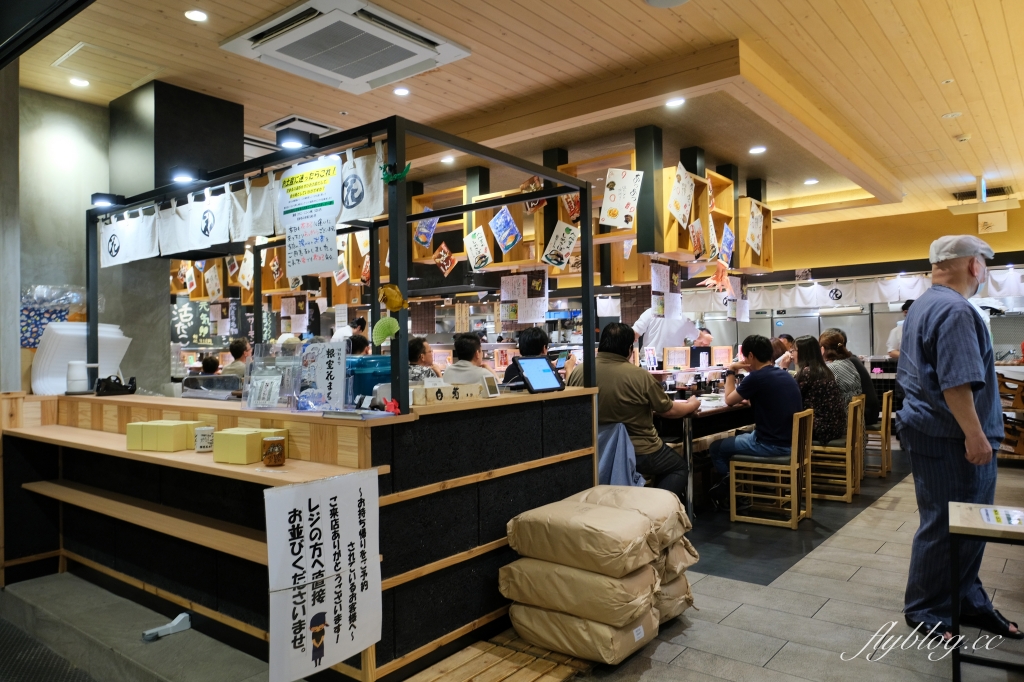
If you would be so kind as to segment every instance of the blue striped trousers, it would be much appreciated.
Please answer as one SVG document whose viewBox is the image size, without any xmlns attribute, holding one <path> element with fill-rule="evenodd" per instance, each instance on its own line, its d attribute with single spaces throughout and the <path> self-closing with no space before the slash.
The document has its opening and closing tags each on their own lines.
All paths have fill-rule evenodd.
<svg viewBox="0 0 1024 682">
<path fill-rule="evenodd" d="M 904 426 L 899 433 L 902 447 L 910 456 L 920 519 L 920 524 L 913 541 L 909 576 L 905 596 L 905 615 L 928 626 L 941 622 L 947 629 L 951 627 L 951 611 L 949 581 L 949 524 L 948 505 L 949 501 L 993 504 L 997 470 L 995 452 L 988 465 L 976 466 L 966 460 L 963 440 L 932 437 Z M 974 614 L 992 610 L 992 604 L 978 577 L 986 542 L 963 539 L 960 543 L 960 589 L 962 614 Z"/>
</svg>

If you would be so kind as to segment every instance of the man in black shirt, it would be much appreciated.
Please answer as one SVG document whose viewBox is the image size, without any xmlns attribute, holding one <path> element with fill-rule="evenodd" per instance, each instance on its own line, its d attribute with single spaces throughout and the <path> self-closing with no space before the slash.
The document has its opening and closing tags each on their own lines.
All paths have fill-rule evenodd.
<svg viewBox="0 0 1024 682">
<path fill-rule="evenodd" d="M 521 357 L 547 357 L 549 337 L 545 330 L 539 327 L 531 327 L 522 331 L 518 340 L 519 349 Z M 517 365 L 513 363 L 506 368 L 503 379 L 504 384 L 519 380 L 521 376 Z M 570 353 L 565 364 L 565 376 L 568 377 L 576 363 L 575 356 Z"/>
<path fill-rule="evenodd" d="M 746 362 L 733 363 L 726 372 L 725 403 L 731 407 L 748 399 L 754 412 L 755 430 L 751 432 L 713 442 L 710 447 L 710 454 L 715 470 L 722 475 L 728 475 L 729 461 L 736 454 L 770 457 L 790 455 L 793 415 L 803 409 L 802 398 L 799 387 L 792 376 L 772 363 L 772 345 L 767 337 L 752 334 L 744 339 L 740 350 Z M 749 372 L 737 387 L 736 372 L 742 369 Z"/>
</svg>

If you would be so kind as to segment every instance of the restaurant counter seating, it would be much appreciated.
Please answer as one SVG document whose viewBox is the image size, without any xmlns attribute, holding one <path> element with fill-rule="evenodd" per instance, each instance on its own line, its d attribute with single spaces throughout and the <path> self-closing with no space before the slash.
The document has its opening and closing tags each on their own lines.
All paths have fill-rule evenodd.
<svg viewBox="0 0 1024 682">
<path fill-rule="evenodd" d="M 730 522 L 738 521 L 797 529 L 800 520 L 812 517 L 812 501 L 809 482 L 813 425 L 813 409 L 808 409 L 794 414 L 793 421 L 791 453 L 787 456 L 767 457 L 736 455 L 730 460 Z M 737 497 L 748 497 L 753 502 L 749 510 L 769 513 L 783 518 L 773 518 L 737 513 Z"/>
<path fill-rule="evenodd" d="M 864 426 L 863 422 L 865 398 L 862 394 L 853 398 L 848 406 L 847 427 L 847 435 L 843 438 L 833 440 L 824 445 L 814 444 L 811 450 L 811 484 L 813 497 L 817 499 L 833 500 L 851 503 L 854 494 L 860 491 L 861 470 L 863 466 Z"/>
<path fill-rule="evenodd" d="M 867 425 L 865 433 L 865 446 L 877 439 L 880 451 L 880 462 L 877 468 L 865 461 L 863 468 L 863 475 L 885 478 L 892 469 L 892 447 L 891 443 L 892 431 L 892 414 L 893 390 L 883 392 L 880 421 L 875 424 Z"/>
</svg>

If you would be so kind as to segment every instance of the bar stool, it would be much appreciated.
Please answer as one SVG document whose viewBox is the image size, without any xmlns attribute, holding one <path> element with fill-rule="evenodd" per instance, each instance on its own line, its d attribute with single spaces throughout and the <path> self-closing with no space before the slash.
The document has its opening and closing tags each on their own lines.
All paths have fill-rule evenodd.
<svg viewBox="0 0 1024 682">
<path fill-rule="evenodd" d="M 789 456 L 767 457 L 736 455 L 730 460 L 730 522 L 738 521 L 796 529 L 801 520 L 812 517 L 812 503 L 809 483 L 811 448 L 813 429 L 813 410 L 807 409 L 794 415 L 792 434 L 792 448 Z M 754 502 L 750 509 L 789 516 L 788 519 L 769 518 L 737 514 L 736 507 L 737 496 L 750 497 Z M 758 492 L 770 488 L 773 492 Z"/>
<path fill-rule="evenodd" d="M 863 394 L 852 398 L 848 408 L 846 437 L 830 441 L 824 445 L 813 444 L 811 449 L 810 468 L 812 495 L 815 499 L 835 500 L 850 503 L 854 493 L 859 492 L 860 486 L 860 473 L 863 461 L 864 417 L 865 400 Z M 830 492 L 814 492 L 823 489 Z"/>
<path fill-rule="evenodd" d="M 875 439 L 879 440 L 880 456 L 880 463 L 877 468 L 873 465 L 865 464 L 863 474 L 869 476 L 886 477 L 892 469 L 892 452 L 891 441 L 892 429 L 891 418 L 893 398 L 893 391 L 887 391 L 882 395 L 881 416 L 879 423 L 867 426 L 865 433 L 865 446 L 872 444 Z"/>
</svg>

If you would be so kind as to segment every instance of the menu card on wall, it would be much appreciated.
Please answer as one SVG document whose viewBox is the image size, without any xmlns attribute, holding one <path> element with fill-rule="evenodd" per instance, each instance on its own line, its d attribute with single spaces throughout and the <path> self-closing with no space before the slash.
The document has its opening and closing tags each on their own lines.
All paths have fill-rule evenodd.
<svg viewBox="0 0 1024 682">
<path fill-rule="evenodd" d="M 341 178 L 340 158 L 332 155 L 290 168 L 282 176 L 278 192 L 278 207 L 279 219 L 286 236 L 286 269 L 290 277 L 313 275 L 332 270 L 337 256 L 335 235 L 337 220 L 341 210 Z"/>
<path fill-rule="evenodd" d="M 652 312 L 655 317 L 665 317 L 665 295 L 669 291 L 670 273 L 670 269 L 668 265 L 657 263 L 651 263 L 651 306 Z"/>
<path fill-rule="evenodd" d="M 746 242 L 754 252 L 760 255 L 761 250 L 763 223 L 763 215 L 760 208 L 755 202 L 751 201 L 751 205 L 750 218 L 747 233 Z"/>
<path fill-rule="evenodd" d="M 527 275 L 513 275 L 511 276 L 501 277 L 501 301 L 516 301 L 527 297 L 527 283 L 528 279 Z"/>
<path fill-rule="evenodd" d="M 241 287 L 247 290 L 251 290 L 253 282 L 254 262 L 253 252 L 247 250 L 244 255 L 242 261 L 238 274 L 238 281 Z"/>
<path fill-rule="evenodd" d="M 680 162 L 677 167 L 668 202 L 668 209 L 679 224 L 685 226 L 689 224 L 695 186 L 693 179 L 688 174 Z"/>
<path fill-rule="evenodd" d="M 606 171 L 604 193 L 599 223 L 620 228 L 629 228 L 633 226 L 643 175 L 643 171 L 636 171 L 610 168 Z"/>
</svg>

